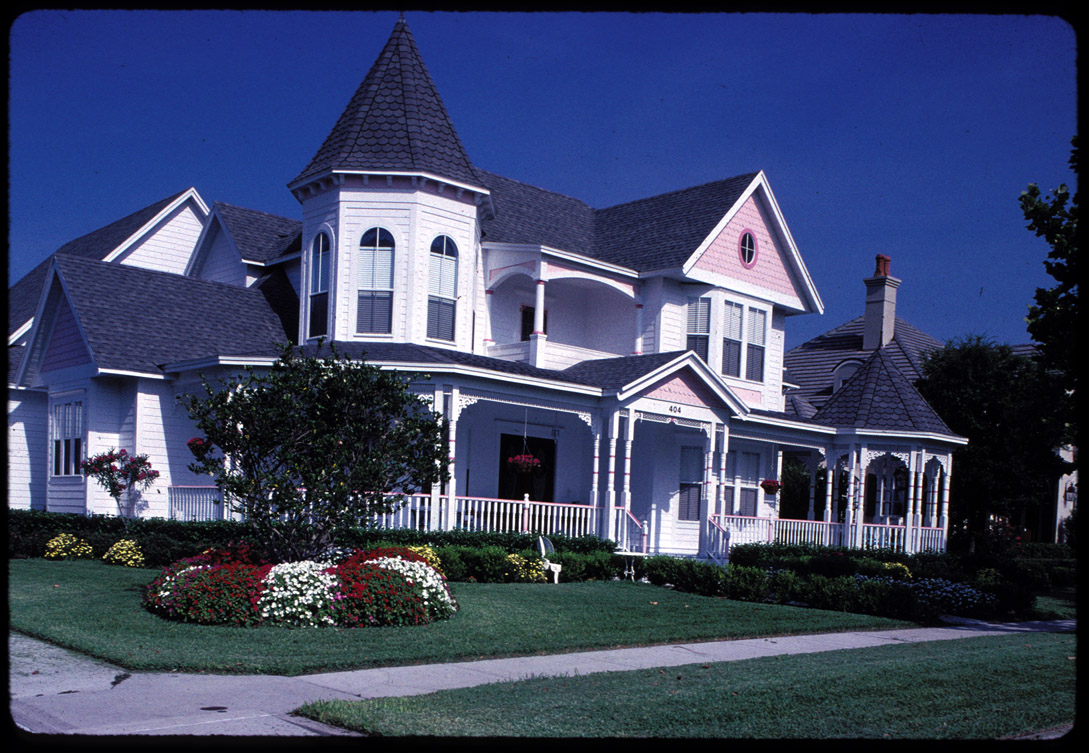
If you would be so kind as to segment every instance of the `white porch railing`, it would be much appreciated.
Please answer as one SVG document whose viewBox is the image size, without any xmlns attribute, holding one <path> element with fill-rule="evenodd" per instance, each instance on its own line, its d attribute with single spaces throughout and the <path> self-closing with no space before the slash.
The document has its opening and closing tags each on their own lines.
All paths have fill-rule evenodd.
<svg viewBox="0 0 1089 753">
<path fill-rule="evenodd" d="M 431 499 L 429 495 L 417 494 L 408 496 L 404 504 L 394 511 L 374 516 L 372 520 L 375 527 L 385 529 L 393 529 L 402 528 L 418 530 L 430 530 Z"/>
<path fill-rule="evenodd" d="M 906 528 L 902 526 L 863 524 L 861 536 L 861 549 L 891 549 L 897 551 L 905 551 L 906 540 L 905 535 Z"/>
<path fill-rule="evenodd" d="M 511 532 L 537 532 L 545 534 L 561 534 L 574 537 L 596 533 L 594 506 L 584 504 L 544 502 L 476 497 L 456 497 L 453 524 L 454 528 L 476 531 Z"/>
<path fill-rule="evenodd" d="M 775 519 L 774 541 L 778 543 L 795 544 L 801 545 L 806 544 L 828 546 L 840 546 L 841 528 L 840 524 L 814 520 Z"/>
<path fill-rule="evenodd" d="M 626 508 L 617 506 L 613 508 L 615 539 L 619 549 L 634 552 L 646 553 L 648 545 L 648 527 L 646 521 L 641 522 Z"/>
<path fill-rule="evenodd" d="M 190 521 L 220 520 L 224 518 L 224 505 L 222 501 L 222 496 L 218 488 L 214 486 L 169 486 L 168 494 L 169 518 L 173 520 Z"/>
<path fill-rule="evenodd" d="M 767 543 L 774 541 L 775 525 L 775 519 L 757 517 L 733 515 L 717 516 L 718 524 L 729 532 L 729 545 L 732 547 L 740 544 Z"/>
<path fill-rule="evenodd" d="M 922 551 L 945 552 L 945 534 L 944 529 L 937 527 L 921 527 L 918 529 L 919 535 L 918 544 L 916 550 Z"/>
</svg>

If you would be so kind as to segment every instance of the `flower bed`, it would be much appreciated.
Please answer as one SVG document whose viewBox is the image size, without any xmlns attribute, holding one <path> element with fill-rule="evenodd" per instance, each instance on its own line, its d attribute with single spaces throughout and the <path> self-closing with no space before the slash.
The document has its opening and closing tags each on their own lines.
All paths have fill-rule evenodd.
<svg viewBox="0 0 1089 753">
<path fill-rule="evenodd" d="M 427 559 L 435 560 L 433 553 L 392 547 L 372 550 L 330 550 L 316 560 L 269 565 L 254 562 L 250 552 L 213 550 L 171 564 L 149 585 L 144 597 L 144 607 L 164 618 L 201 624 L 270 625 L 289 627 L 344 627 L 421 624 L 450 616 L 458 609 L 443 575 Z"/>
</svg>

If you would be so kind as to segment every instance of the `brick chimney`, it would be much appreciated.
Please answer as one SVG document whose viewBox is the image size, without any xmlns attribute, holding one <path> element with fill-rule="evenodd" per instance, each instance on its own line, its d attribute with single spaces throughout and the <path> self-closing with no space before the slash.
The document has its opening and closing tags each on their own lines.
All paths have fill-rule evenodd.
<svg viewBox="0 0 1089 753">
<path fill-rule="evenodd" d="M 876 268 L 873 277 L 864 279 L 866 290 L 863 338 L 863 350 L 873 350 L 888 344 L 893 337 L 894 332 L 897 289 L 902 281 L 889 275 L 891 257 L 879 253 L 876 257 Z"/>
</svg>

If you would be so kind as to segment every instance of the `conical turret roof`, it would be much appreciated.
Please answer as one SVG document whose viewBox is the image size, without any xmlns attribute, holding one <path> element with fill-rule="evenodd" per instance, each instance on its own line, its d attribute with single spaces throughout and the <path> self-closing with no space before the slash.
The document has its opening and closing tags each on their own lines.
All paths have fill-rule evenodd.
<svg viewBox="0 0 1089 753">
<path fill-rule="evenodd" d="M 364 170 L 424 172 L 473 186 L 483 185 L 456 132 L 405 20 L 400 18 L 383 50 L 321 147 L 307 166 L 292 183 L 333 170 Z"/>
<path fill-rule="evenodd" d="M 840 428 L 854 428 L 874 430 L 914 431 L 956 436 L 897 367 L 883 348 L 879 348 L 838 391 L 834 393 L 813 417 L 816 422 Z"/>
</svg>

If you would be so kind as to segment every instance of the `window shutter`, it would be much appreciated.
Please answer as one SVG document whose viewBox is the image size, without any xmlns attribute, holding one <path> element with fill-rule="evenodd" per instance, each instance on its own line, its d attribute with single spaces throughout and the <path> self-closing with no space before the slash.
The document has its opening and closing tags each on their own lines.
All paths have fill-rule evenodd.
<svg viewBox="0 0 1089 753">
<path fill-rule="evenodd" d="M 739 341 L 742 339 L 742 306 L 738 304 L 727 302 L 725 308 L 724 337 Z"/>
<path fill-rule="evenodd" d="M 689 334 L 707 334 L 710 330 L 710 304 L 711 302 L 709 297 L 701 298 L 689 298 L 687 315 L 688 321 L 687 330 Z"/>
</svg>

